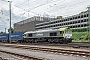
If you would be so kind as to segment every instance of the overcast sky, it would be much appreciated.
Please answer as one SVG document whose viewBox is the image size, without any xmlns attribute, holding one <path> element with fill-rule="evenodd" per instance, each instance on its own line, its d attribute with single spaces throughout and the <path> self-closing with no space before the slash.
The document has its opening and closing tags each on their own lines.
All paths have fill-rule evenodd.
<svg viewBox="0 0 90 60">
<path fill-rule="evenodd" d="M 87 7 L 90 6 L 90 0 L 11 0 L 13 2 L 11 4 L 12 8 L 11 6 L 12 16 L 12 20 L 11 18 L 12 22 L 12 26 L 13 28 L 13 24 L 17 22 L 21 21 L 34 16 L 44 16 L 55 17 L 60 15 L 61 16 L 66 17 L 74 15 L 86 10 L 87 10 Z M 3 31 L 4 33 L 6 27 L 7 30 L 9 27 L 9 2 L 6 0 L 0 0 L 0 32 Z"/>
</svg>

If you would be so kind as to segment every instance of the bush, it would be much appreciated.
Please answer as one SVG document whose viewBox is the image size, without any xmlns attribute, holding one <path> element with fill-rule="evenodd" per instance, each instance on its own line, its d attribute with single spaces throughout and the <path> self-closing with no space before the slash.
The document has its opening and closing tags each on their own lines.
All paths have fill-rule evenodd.
<svg viewBox="0 0 90 60">
<path fill-rule="evenodd" d="M 80 29 L 72 29 L 73 32 L 84 32 L 88 31 L 88 28 L 84 28 Z"/>
<path fill-rule="evenodd" d="M 88 40 L 88 37 L 87 32 L 73 32 L 72 35 L 72 39 L 73 37 L 74 41 L 83 41 Z"/>
</svg>

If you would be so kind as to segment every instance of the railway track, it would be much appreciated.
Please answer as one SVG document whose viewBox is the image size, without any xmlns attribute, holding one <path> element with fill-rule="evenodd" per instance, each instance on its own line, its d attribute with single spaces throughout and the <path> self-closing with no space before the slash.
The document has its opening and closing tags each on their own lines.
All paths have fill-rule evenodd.
<svg viewBox="0 0 90 60">
<path fill-rule="evenodd" d="M 22 45 L 35 45 L 48 46 L 59 46 L 66 47 L 79 48 L 83 48 L 87 49 L 90 48 L 90 43 L 86 42 L 75 42 L 67 44 L 62 44 L 56 43 L 58 44 L 54 43 L 50 44 L 51 43 L 22 43 Z"/>
<path fill-rule="evenodd" d="M 0 52 L 13 55 L 18 57 L 23 58 L 29 60 L 43 60 L 43 59 L 32 57 L 25 55 L 16 53 L 4 51 L 5 50 L 0 50 Z M 9 60 L 7 59 L 2 59 L 2 57 L 0 57 L 0 60 Z M 2 46 L 3 46 L 3 45 L 2 44 Z M 5 45 L 4 44 L 4 46 L 5 46 Z M 9 47 L 10 47 L 10 46 L 9 45 Z"/>
<path fill-rule="evenodd" d="M 0 51 L 0 60 L 41 60 L 43 59 L 34 58 L 36 57 L 31 57 L 19 54 L 10 52 L 5 51 L 1 50 Z"/>
<path fill-rule="evenodd" d="M 15 53 L 5 51 L 1 50 L 0 51 L 1 52 L 9 54 L 23 58 L 22 57 L 25 59 L 32 60 L 43 60 L 38 58 L 37 58 L 24 55 Z M 8 60 L 6 59 L 2 59 L 0 56 L 0 60 Z"/>
<path fill-rule="evenodd" d="M 0 59 L 1 60 L 3 60 L 1 56 Z"/>
<path fill-rule="evenodd" d="M 28 46 L 22 45 L 24 46 L 20 45 L 0 45 L 2 46 L 15 48 L 25 49 L 32 50 L 36 50 L 48 52 L 58 53 L 67 54 L 77 55 L 82 56 L 90 57 L 90 52 L 84 51 L 72 50 L 60 49 L 61 48 L 55 49 L 57 48 L 51 48 L 41 47 L 37 46 L 39 47 L 34 46 L 30 47 L 32 46 Z M 25 57 L 26 57 L 26 56 L 25 55 Z"/>
</svg>

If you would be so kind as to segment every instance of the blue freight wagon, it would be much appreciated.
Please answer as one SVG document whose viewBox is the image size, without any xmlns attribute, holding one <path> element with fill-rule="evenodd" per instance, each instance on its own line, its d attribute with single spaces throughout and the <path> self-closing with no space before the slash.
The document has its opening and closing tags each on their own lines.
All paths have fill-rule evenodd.
<svg viewBox="0 0 90 60">
<path fill-rule="evenodd" d="M 5 42 L 9 40 L 8 36 L 9 38 L 9 34 L 0 34 L 0 40 L 1 42 Z"/>
<path fill-rule="evenodd" d="M 17 42 L 23 40 L 23 32 L 18 32 L 14 33 L 11 33 L 11 42 Z"/>
<path fill-rule="evenodd" d="M 11 41 L 10 40 L 10 34 L 9 33 L 7 34 L 0 34 L 0 41 L 3 42 L 10 42 L 8 41 L 13 42 L 16 42 L 24 40 L 23 39 L 23 32 L 14 32 L 16 33 L 11 33 Z"/>
</svg>

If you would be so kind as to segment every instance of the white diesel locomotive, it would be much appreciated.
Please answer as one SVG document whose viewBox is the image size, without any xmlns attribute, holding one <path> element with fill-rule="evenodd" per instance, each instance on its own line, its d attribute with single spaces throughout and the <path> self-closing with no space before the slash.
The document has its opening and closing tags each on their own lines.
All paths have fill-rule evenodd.
<svg viewBox="0 0 90 60">
<path fill-rule="evenodd" d="M 31 43 L 31 42 L 35 43 L 42 42 L 57 43 L 71 43 L 72 41 L 72 29 L 68 27 L 65 28 L 55 29 L 39 30 L 35 31 L 31 31 L 25 32 L 23 38 L 24 38 L 23 42 Z"/>
</svg>

